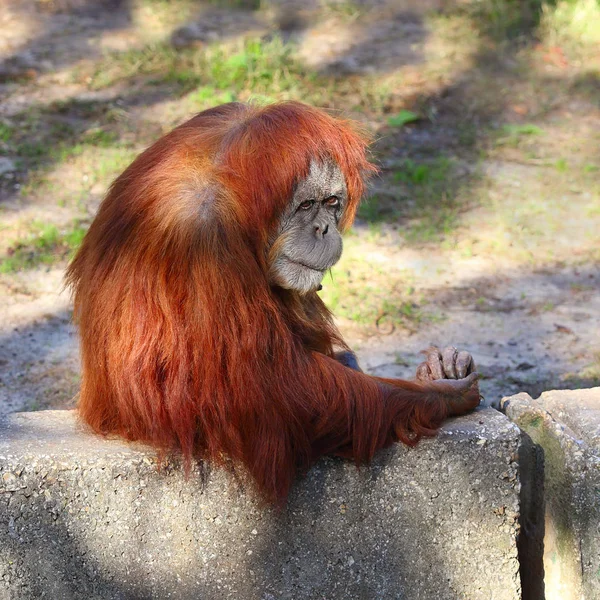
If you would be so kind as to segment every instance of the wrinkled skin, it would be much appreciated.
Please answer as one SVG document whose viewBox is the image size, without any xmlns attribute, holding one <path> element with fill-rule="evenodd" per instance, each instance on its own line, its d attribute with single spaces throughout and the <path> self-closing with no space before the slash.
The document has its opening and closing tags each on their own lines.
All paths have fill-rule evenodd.
<svg viewBox="0 0 600 600">
<path fill-rule="evenodd" d="M 441 389 L 446 389 L 461 392 L 461 397 L 451 396 L 449 400 L 450 415 L 462 415 L 472 410 L 478 406 L 481 398 L 478 385 L 478 375 L 473 357 L 468 351 L 459 351 L 454 347 L 448 347 L 441 350 L 433 346 L 425 352 L 427 359 L 418 366 L 416 375 L 417 381 L 439 383 Z"/>
<path fill-rule="evenodd" d="M 344 178 L 338 166 L 332 162 L 320 162 L 312 161 L 308 176 L 297 184 L 288 209 L 281 219 L 278 234 L 271 248 L 271 267 L 270 276 L 272 284 L 304 294 L 318 289 L 326 271 L 338 261 L 342 253 L 342 239 L 338 229 L 338 222 L 348 198 Z"/>
</svg>

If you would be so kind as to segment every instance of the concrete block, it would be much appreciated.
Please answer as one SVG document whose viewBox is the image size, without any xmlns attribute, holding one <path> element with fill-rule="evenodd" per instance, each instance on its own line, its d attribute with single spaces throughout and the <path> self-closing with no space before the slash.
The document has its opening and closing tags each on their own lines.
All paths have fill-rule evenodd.
<svg viewBox="0 0 600 600">
<path fill-rule="evenodd" d="M 437 438 L 422 441 L 414 450 L 397 445 L 379 454 L 371 467 L 360 470 L 340 459 L 323 459 L 295 486 L 287 506 L 280 510 L 264 507 L 228 471 L 198 466 L 187 480 L 176 461 L 167 461 L 159 472 L 153 451 L 143 446 L 101 439 L 83 431 L 70 410 L 15 414 L 0 430 L 0 599 L 131 599 L 154 598 L 263 600 L 304 599 L 516 600 L 521 597 L 516 540 L 519 528 L 519 499 L 518 456 L 521 436 L 517 427 L 494 409 L 481 409 L 473 414 L 447 423 Z"/>
<path fill-rule="evenodd" d="M 535 528 L 542 529 L 545 600 L 594 600 L 600 598 L 600 388 L 593 389 L 548 391 L 535 400 L 524 393 L 502 399 L 503 410 L 543 451 L 543 478 L 537 489 L 538 495 L 543 495 L 541 517 Z"/>
</svg>

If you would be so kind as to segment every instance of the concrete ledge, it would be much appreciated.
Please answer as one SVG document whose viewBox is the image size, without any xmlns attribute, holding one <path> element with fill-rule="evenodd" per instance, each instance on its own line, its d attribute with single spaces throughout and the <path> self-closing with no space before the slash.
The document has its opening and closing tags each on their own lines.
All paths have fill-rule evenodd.
<svg viewBox="0 0 600 600">
<path fill-rule="evenodd" d="M 153 452 L 144 447 L 100 439 L 82 431 L 70 411 L 51 411 L 13 415 L 0 431 L 0 599 L 44 598 L 59 599 L 133 598 L 272 599 L 476 599 L 515 600 L 521 597 L 516 542 L 519 512 L 518 454 L 521 432 L 507 418 L 493 409 L 482 409 L 467 417 L 448 422 L 437 439 L 426 440 L 413 450 L 398 445 L 380 454 L 372 466 L 359 472 L 345 460 L 321 460 L 296 487 L 285 510 L 278 512 L 262 507 L 224 471 L 198 469 L 187 482 L 177 464 L 168 464 L 158 473 Z"/>
<path fill-rule="evenodd" d="M 502 406 L 506 413 L 543 452 L 543 466 L 540 484 L 533 491 L 538 495 L 531 498 L 532 503 L 540 506 L 537 515 L 533 511 L 531 522 L 522 522 L 524 529 L 530 533 L 537 530 L 531 537 L 541 536 L 543 544 L 543 564 L 546 600 L 590 600 L 600 598 L 600 387 L 591 389 L 548 391 L 535 400 L 524 393 L 502 399 Z"/>
</svg>

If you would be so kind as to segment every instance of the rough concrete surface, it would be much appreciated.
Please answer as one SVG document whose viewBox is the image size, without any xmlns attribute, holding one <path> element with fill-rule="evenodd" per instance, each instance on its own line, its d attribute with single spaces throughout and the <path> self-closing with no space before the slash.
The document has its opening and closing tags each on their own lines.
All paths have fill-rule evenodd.
<svg viewBox="0 0 600 600">
<path fill-rule="evenodd" d="M 545 510 L 542 524 L 543 549 L 543 565 L 545 573 L 545 600 L 594 600 L 600 598 L 600 388 L 544 392 L 536 401 L 524 393 L 502 399 L 502 405 L 506 413 L 544 452 L 543 484 L 537 488 L 543 495 Z"/>
<path fill-rule="evenodd" d="M 227 471 L 196 468 L 187 481 L 176 463 L 168 461 L 159 473 L 153 451 L 141 446 L 94 437 L 81 430 L 71 410 L 13 414 L 0 431 L 0 599 L 46 598 L 59 599 L 134 598 L 270 599 L 476 599 L 515 600 L 520 597 L 517 550 L 520 485 L 516 468 L 521 435 L 517 427 L 494 409 L 482 409 L 469 416 L 448 422 L 437 438 L 425 440 L 412 450 L 399 445 L 379 454 L 372 466 L 359 471 L 350 463 L 335 459 L 322 460 L 297 484 L 287 506 L 280 511 L 263 507 Z"/>
</svg>

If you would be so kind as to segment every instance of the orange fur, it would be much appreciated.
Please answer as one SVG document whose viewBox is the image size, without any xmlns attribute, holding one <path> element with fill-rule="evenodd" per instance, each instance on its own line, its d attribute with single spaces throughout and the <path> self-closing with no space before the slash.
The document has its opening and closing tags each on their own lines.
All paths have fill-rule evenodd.
<svg viewBox="0 0 600 600">
<path fill-rule="evenodd" d="M 349 200 L 341 223 L 343 230 L 351 224 L 363 191 L 364 178 L 373 168 L 365 157 L 366 141 L 350 124 L 302 104 L 290 102 L 260 108 L 233 103 L 206 110 L 162 138 L 139 156 L 113 184 L 68 271 L 67 280 L 74 292 L 75 314 L 81 334 L 83 373 L 79 412 L 94 431 L 150 443 L 164 451 L 181 450 L 187 459 L 200 458 L 221 462 L 224 455 L 246 468 L 265 497 L 275 502 L 285 499 L 297 470 L 308 468 L 320 455 L 334 453 L 367 463 L 378 449 L 398 440 L 414 445 L 419 436 L 432 434 L 448 413 L 447 398 L 437 386 L 398 380 L 383 380 L 350 370 L 333 359 L 334 349 L 346 347 L 317 293 L 301 295 L 269 286 L 268 241 L 299 177 L 307 174 L 311 159 L 335 159 L 346 179 Z"/>
</svg>

